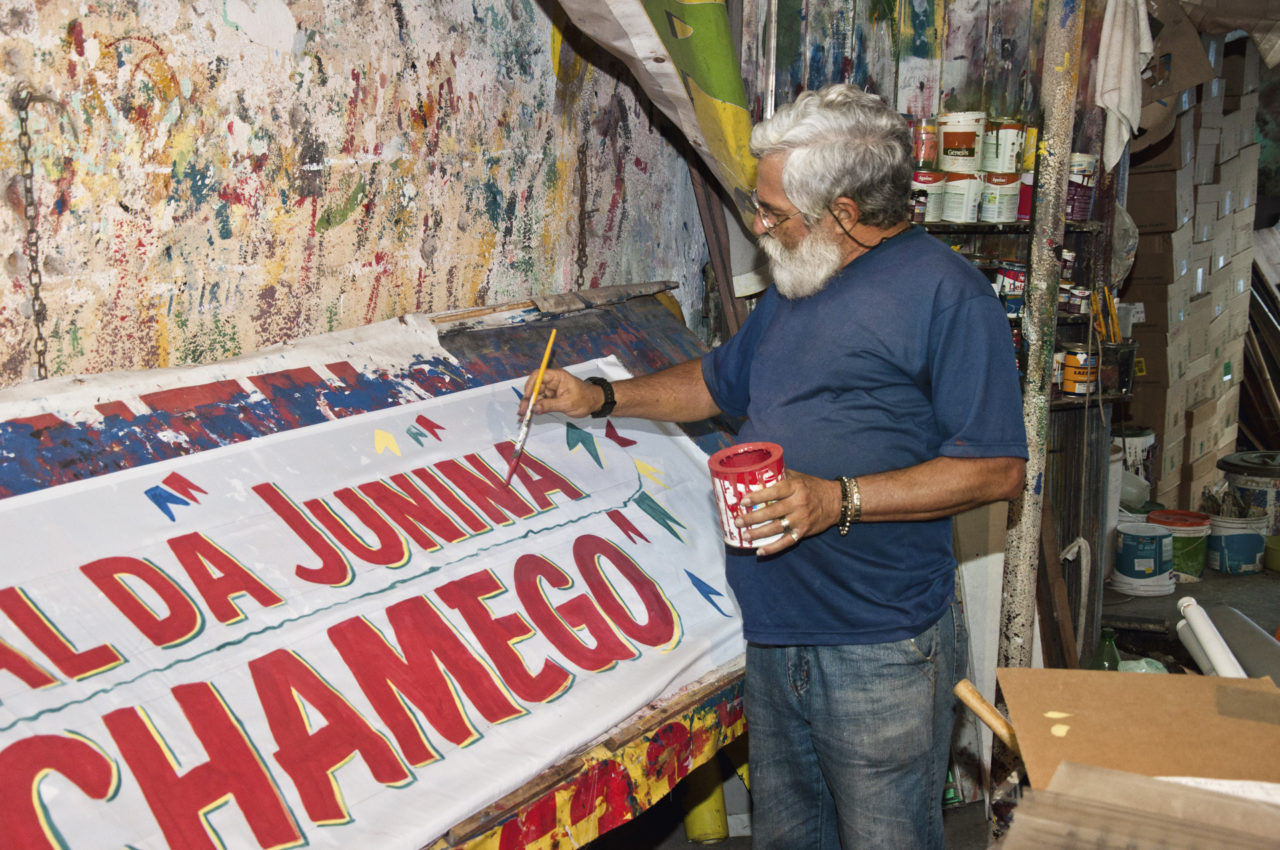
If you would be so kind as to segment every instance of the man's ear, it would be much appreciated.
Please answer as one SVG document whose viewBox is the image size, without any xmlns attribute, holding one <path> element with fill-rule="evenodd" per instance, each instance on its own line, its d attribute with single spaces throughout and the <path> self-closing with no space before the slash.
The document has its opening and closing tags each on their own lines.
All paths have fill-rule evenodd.
<svg viewBox="0 0 1280 850">
<path fill-rule="evenodd" d="M 845 229 L 854 227 L 860 220 L 860 211 L 857 203 L 848 197 L 840 196 L 831 203 L 831 212 Z"/>
</svg>

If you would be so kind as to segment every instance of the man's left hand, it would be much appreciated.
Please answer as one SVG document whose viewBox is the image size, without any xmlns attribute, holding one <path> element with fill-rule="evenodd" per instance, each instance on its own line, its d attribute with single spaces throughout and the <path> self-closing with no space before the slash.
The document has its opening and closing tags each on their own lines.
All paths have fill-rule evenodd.
<svg viewBox="0 0 1280 850">
<path fill-rule="evenodd" d="M 757 555 L 764 556 L 775 554 L 797 544 L 803 537 L 817 534 L 838 523 L 840 515 L 841 489 L 838 481 L 819 478 L 788 469 L 781 481 L 769 487 L 751 493 L 744 497 L 743 504 L 748 509 L 760 504 L 759 509 L 737 519 L 736 523 L 748 540 L 761 540 L 780 534 L 779 540 L 757 548 Z"/>
</svg>

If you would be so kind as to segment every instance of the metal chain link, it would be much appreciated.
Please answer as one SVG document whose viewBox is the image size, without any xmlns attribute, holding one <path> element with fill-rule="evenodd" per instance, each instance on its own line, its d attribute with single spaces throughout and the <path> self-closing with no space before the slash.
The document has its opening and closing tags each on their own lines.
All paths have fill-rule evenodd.
<svg viewBox="0 0 1280 850">
<path fill-rule="evenodd" d="M 41 293 L 42 275 L 39 259 L 39 235 L 36 222 L 37 206 L 34 190 L 33 167 L 31 156 L 32 141 L 28 129 L 28 108 L 33 98 L 33 91 L 24 84 L 19 87 L 12 101 L 17 111 L 20 129 L 19 146 L 22 153 L 21 174 L 23 181 L 24 215 L 26 222 L 25 252 L 28 263 L 28 281 L 31 292 L 32 315 L 35 327 L 35 337 L 33 348 L 36 358 L 37 377 L 40 381 L 48 378 L 47 357 L 48 343 L 43 331 L 43 326 L 47 315 L 46 306 Z"/>
</svg>

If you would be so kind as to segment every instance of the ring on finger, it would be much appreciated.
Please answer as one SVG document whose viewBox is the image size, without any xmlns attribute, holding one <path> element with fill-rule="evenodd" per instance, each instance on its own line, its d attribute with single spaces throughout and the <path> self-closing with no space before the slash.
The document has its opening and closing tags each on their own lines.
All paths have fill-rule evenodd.
<svg viewBox="0 0 1280 850">
<path fill-rule="evenodd" d="M 793 529 L 790 523 L 788 518 L 785 516 L 780 519 L 780 524 L 783 530 L 789 532 Z"/>
<path fill-rule="evenodd" d="M 800 539 L 799 533 L 796 530 L 792 529 L 789 532 L 789 536 L 794 540 L 792 541 L 798 543 Z"/>
</svg>

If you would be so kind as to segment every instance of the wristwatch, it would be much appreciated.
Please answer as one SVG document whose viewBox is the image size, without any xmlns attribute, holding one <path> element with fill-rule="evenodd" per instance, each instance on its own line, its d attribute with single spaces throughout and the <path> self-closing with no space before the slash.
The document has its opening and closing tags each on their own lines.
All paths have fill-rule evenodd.
<svg viewBox="0 0 1280 850">
<path fill-rule="evenodd" d="M 612 412 L 616 406 L 616 402 L 613 389 L 611 383 L 604 378 L 596 376 L 586 378 L 586 382 L 598 386 L 603 390 L 604 396 L 604 400 L 601 406 L 590 414 L 594 418 L 601 418 L 608 417 Z"/>
</svg>

